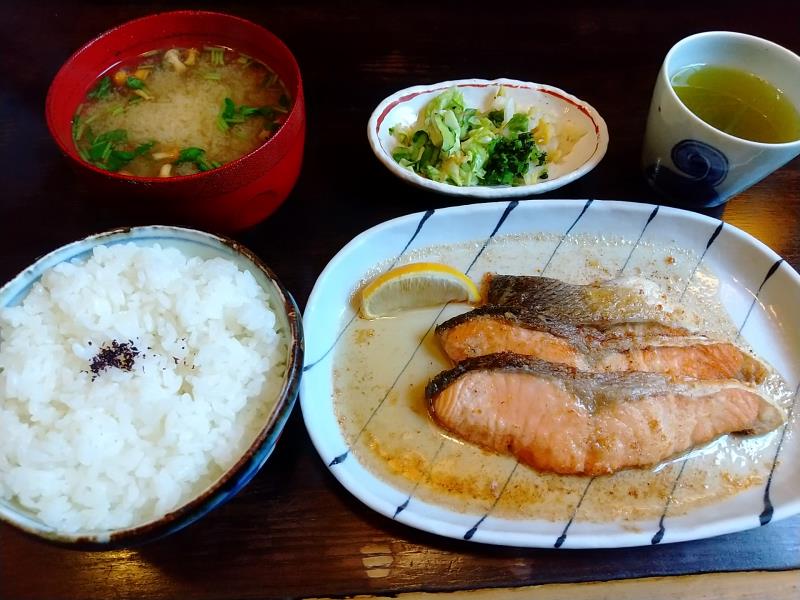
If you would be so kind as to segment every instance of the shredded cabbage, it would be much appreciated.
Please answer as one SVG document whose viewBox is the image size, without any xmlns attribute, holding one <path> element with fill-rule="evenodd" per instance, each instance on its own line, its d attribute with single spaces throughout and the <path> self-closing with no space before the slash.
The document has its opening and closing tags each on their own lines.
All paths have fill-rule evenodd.
<svg viewBox="0 0 800 600">
<path fill-rule="evenodd" d="M 391 155 L 401 166 L 432 180 L 459 186 L 494 185 L 523 185 L 546 179 L 548 159 L 547 152 L 540 148 L 534 135 L 543 125 L 542 119 L 532 127 L 534 115 L 531 109 L 518 112 L 513 98 L 506 96 L 504 88 L 500 87 L 491 104 L 491 110 L 485 113 L 465 106 L 462 93 L 455 87 L 434 97 L 424 108 L 417 123 L 409 127 L 396 127 L 390 130 L 399 143 Z"/>
</svg>

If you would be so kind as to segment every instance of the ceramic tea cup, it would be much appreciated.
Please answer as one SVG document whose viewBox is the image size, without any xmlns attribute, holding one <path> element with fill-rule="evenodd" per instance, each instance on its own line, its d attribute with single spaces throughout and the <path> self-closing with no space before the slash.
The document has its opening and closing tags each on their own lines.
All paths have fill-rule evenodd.
<svg viewBox="0 0 800 600">
<path fill-rule="evenodd" d="M 714 31 L 696 34 L 679 41 L 667 54 L 657 78 L 649 112 L 642 156 L 645 177 L 650 185 L 667 199 L 690 208 L 701 208 L 718 206 L 765 177 L 800 153 L 800 138 L 778 143 L 765 143 L 737 137 L 712 126 L 693 113 L 678 96 L 672 85 L 672 79 L 680 70 L 697 65 L 712 65 L 740 70 L 764 80 L 779 90 L 790 103 L 800 112 L 800 56 L 768 40 L 734 32 Z"/>
</svg>

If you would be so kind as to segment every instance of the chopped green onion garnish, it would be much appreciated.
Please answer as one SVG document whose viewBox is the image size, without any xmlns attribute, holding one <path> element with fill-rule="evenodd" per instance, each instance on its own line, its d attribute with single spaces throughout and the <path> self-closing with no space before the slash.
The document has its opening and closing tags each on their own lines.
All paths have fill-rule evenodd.
<svg viewBox="0 0 800 600">
<path fill-rule="evenodd" d="M 129 76 L 126 80 L 126 85 L 130 88 L 136 90 L 142 90 L 145 86 L 144 82 L 140 79 L 132 76 Z"/>
<path fill-rule="evenodd" d="M 73 120 L 72 125 L 72 137 L 74 142 L 78 142 L 82 136 L 84 131 L 84 124 L 81 119 L 79 114 L 76 114 Z"/>
<path fill-rule="evenodd" d="M 189 147 L 180 151 L 179 156 L 176 162 L 178 163 L 185 162 L 192 162 L 201 159 L 206 150 L 196 147 Z"/>
<path fill-rule="evenodd" d="M 255 116 L 263 116 L 270 119 L 273 115 L 273 110 L 269 107 L 251 107 L 244 105 L 236 106 L 234 102 L 231 98 L 227 97 L 223 100 L 223 105 L 217 117 L 217 127 L 222 131 L 226 131 L 234 124 L 244 123 L 249 118 Z"/>
<path fill-rule="evenodd" d="M 103 147 L 101 155 L 101 162 L 107 162 L 110 156 L 113 149 L 112 141 L 107 141 Z"/>
<path fill-rule="evenodd" d="M 194 163 L 200 171 L 207 171 L 222 165 L 218 162 L 214 161 L 208 162 L 205 158 L 205 150 L 197 147 L 189 147 L 180 151 L 178 159 L 175 162 L 176 166 L 178 164 L 187 162 Z"/>
<path fill-rule="evenodd" d="M 216 66 L 221 66 L 225 64 L 224 57 L 225 48 L 221 47 L 205 47 L 205 49 L 211 53 L 211 63 Z"/>
<path fill-rule="evenodd" d="M 221 74 L 217 72 L 207 72 L 202 75 L 203 79 L 217 81 L 221 79 Z"/>
<path fill-rule="evenodd" d="M 114 172 L 118 171 L 134 159 L 150 150 L 156 142 L 149 142 L 138 146 L 132 151 L 121 150 L 117 149 L 117 144 L 123 144 L 127 142 L 127 132 L 121 129 L 117 129 L 102 134 L 94 138 L 87 132 L 87 136 L 91 141 L 90 147 L 86 150 L 79 148 L 79 152 L 84 159 L 102 169 Z"/>
<path fill-rule="evenodd" d="M 252 116 L 261 115 L 265 114 L 261 108 L 250 107 L 243 105 L 239 107 L 239 112 L 243 118 L 247 118 Z"/>
<path fill-rule="evenodd" d="M 98 100 L 102 99 L 108 96 L 112 88 L 112 82 L 110 77 L 107 76 L 102 78 L 92 91 L 90 91 L 87 95 L 88 98 Z"/>
</svg>

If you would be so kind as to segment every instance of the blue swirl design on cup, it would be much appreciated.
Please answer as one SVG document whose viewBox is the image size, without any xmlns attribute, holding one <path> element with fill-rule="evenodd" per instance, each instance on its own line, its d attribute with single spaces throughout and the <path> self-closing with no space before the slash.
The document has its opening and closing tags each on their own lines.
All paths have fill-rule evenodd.
<svg viewBox="0 0 800 600">
<path fill-rule="evenodd" d="M 671 153 L 672 162 L 681 173 L 676 172 L 660 163 L 649 165 L 644 172 L 652 188 L 671 198 L 699 207 L 712 207 L 720 204 L 728 199 L 719 194 L 715 187 L 725 180 L 729 170 L 729 161 L 721 151 L 708 144 L 696 140 L 686 139 L 673 146 Z"/>
</svg>

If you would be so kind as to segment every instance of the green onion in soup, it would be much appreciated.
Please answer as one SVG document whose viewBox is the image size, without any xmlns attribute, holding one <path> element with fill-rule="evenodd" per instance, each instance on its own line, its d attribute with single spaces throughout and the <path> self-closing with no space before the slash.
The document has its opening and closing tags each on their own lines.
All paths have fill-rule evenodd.
<svg viewBox="0 0 800 600">
<path fill-rule="evenodd" d="M 194 48 L 174 48 L 154 50 L 122 63 L 109 72 L 101 75 L 87 93 L 73 118 L 72 133 L 76 149 L 83 160 L 103 170 L 138 177 L 174 177 L 209 171 L 251 152 L 275 134 L 284 122 L 291 107 L 291 98 L 283 82 L 265 63 L 223 46 L 206 45 Z"/>
</svg>

